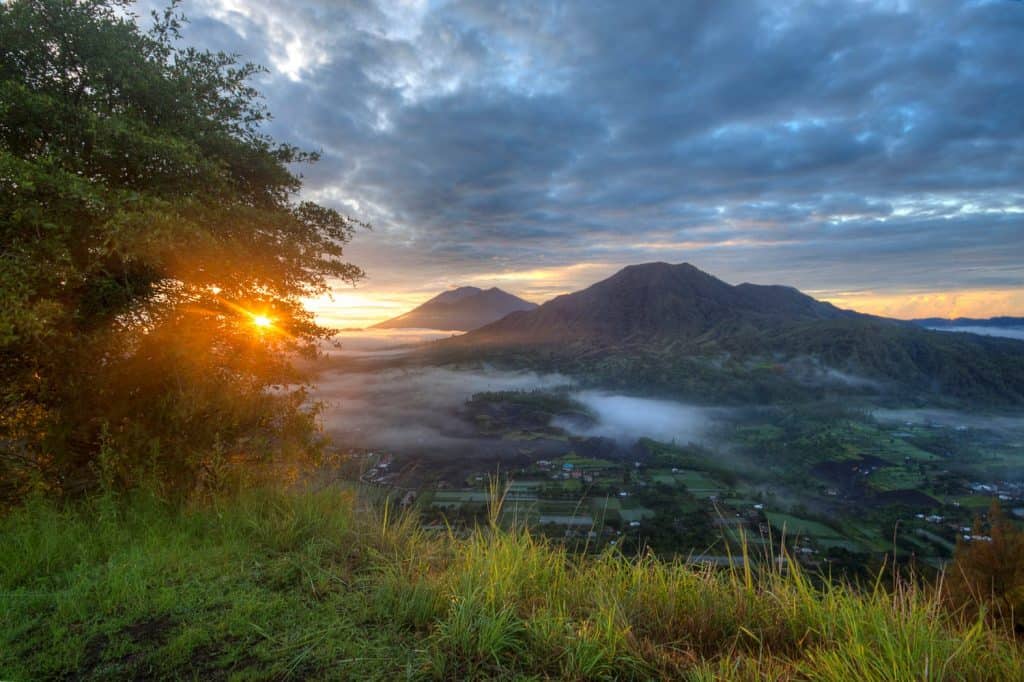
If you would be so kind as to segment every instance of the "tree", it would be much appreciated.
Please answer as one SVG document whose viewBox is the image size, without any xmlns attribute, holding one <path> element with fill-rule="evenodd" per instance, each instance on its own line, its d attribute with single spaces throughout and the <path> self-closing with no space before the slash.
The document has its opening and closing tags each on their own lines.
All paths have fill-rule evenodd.
<svg viewBox="0 0 1024 682">
<path fill-rule="evenodd" d="M 1024 630 L 1024 534 L 1004 514 L 998 502 L 994 500 L 988 513 L 987 524 L 982 524 L 980 519 L 975 522 L 970 542 L 958 542 L 953 561 L 946 573 L 946 593 L 952 606 L 964 610 L 968 616 L 976 615 L 981 607 L 986 608 L 991 619 L 1005 621 L 1018 629 Z"/>
<path fill-rule="evenodd" d="M 312 354 L 328 334 L 301 305 L 302 298 L 326 293 L 333 280 L 355 282 L 363 272 L 343 259 L 343 249 L 360 223 L 331 209 L 296 199 L 301 182 L 289 166 L 317 158 L 260 132 L 267 114 L 249 80 L 262 69 L 229 55 L 179 46 L 181 21 L 173 5 L 143 33 L 124 0 L 14 0 L 0 5 L 0 456 L 0 502 L 17 498 L 34 486 L 61 494 L 84 490 L 102 477 L 129 486 L 145 470 L 172 488 L 190 487 L 218 461 L 300 451 L 312 444 L 313 411 L 307 406 L 303 377 L 291 360 L 297 353 Z"/>
</svg>

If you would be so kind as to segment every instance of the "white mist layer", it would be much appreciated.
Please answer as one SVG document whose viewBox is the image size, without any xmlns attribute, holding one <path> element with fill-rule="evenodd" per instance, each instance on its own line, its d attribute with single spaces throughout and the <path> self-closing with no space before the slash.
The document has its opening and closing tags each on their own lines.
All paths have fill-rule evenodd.
<svg viewBox="0 0 1024 682">
<path fill-rule="evenodd" d="M 326 371 L 318 378 L 315 398 L 324 402 L 322 418 L 326 430 L 340 444 L 356 447 L 381 448 L 395 451 L 454 448 L 461 452 L 489 446 L 459 414 L 466 400 L 476 393 L 496 391 L 531 391 L 572 385 L 572 380 L 562 375 L 492 370 L 468 371 L 439 368 L 415 368 L 377 370 L 368 372 Z"/>
<path fill-rule="evenodd" d="M 959 326 L 957 327 L 930 327 L 933 331 L 954 332 L 969 333 L 981 335 L 1024 340 L 1024 328 L 1016 327 L 999 327 L 977 326 Z"/>
<path fill-rule="evenodd" d="M 416 346 L 428 342 L 460 335 L 464 332 L 413 328 L 405 329 L 380 329 L 342 330 L 323 349 L 329 357 L 367 357 L 405 354 Z"/>
<path fill-rule="evenodd" d="M 688 443 L 703 441 L 714 422 L 717 410 L 670 401 L 625 396 L 596 391 L 581 391 L 571 396 L 587 407 L 597 419 L 597 423 L 589 426 L 582 426 L 577 420 L 557 418 L 551 424 L 574 434 L 589 437 L 606 437 L 628 444 L 645 437 L 664 442 Z"/>
</svg>

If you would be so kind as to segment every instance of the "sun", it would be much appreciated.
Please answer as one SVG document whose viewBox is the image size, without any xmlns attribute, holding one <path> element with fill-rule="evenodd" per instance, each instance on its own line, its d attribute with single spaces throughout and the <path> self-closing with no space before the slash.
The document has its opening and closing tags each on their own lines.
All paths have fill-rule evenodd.
<svg viewBox="0 0 1024 682">
<path fill-rule="evenodd" d="M 251 318 L 253 325 L 260 329 L 267 329 L 273 326 L 273 320 L 267 316 L 259 314 L 252 314 Z"/>
</svg>

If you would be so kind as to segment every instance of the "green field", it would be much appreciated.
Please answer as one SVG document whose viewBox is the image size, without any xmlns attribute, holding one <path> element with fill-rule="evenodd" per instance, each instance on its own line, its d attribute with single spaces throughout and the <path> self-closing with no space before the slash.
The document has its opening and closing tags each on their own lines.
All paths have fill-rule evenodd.
<svg viewBox="0 0 1024 682">
<path fill-rule="evenodd" d="M 765 512 L 765 515 L 772 527 L 790 537 L 799 535 L 806 537 L 842 540 L 842 535 L 835 530 L 819 522 L 779 512 Z"/>
<path fill-rule="evenodd" d="M 885 467 L 873 472 L 867 479 L 871 487 L 879 491 L 908 490 L 918 489 L 924 484 L 925 480 L 923 476 L 915 470 L 909 470 L 904 467 Z"/>
<path fill-rule="evenodd" d="M 627 523 L 651 518 L 655 516 L 655 511 L 642 506 L 631 506 L 627 507 L 623 506 L 618 513 L 622 521 Z"/>
<path fill-rule="evenodd" d="M 961 507 L 976 510 L 987 510 L 995 499 L 994 495 L 986 494 L 975 494 L 973 495 L 951 496 L 949 499 L 950 502 L 957 502 Z"/>
<path fill-rule="evenodd" d="M 725 485 L 702 472 L 690 470 L 682 470 L 673 475 L 676 481 L 687 488 L 688 492 L 698 498 L 704 498 L 720 494 L 728 489 Z"/>
<path fill-rule="evenodd" d="M 457 491 L 442 490 L 435 491 L 429 495 L 429 504 L 434 507 L 449 509 L 457 509 L 467 505 L 483 506 L 488 504 L 491 498 L 489 493 L 478 491 Z"/>
<path fill-rule="evenodd" d="M 616 465 L 607 460 L 582 457 L 571 453 L 554 460 L 553 464 L 560 466 L 564 464 L 572 464 L 574 469 L 585 471 L 597 471 L 616 467 Z"/>
<path fill-rule="evenodd" d="M 900 430 L 894 431 L 879 428 L 870 423 L 852 422 L 849 427 L 854 440 L 863 450 L 863 454 L 868 454 L 882 458 L 894 464 L 902 464 L 907 457 L 914 462 L 933 462 L 943 459 L 935 454 L 922 449 L 911 443 L 903 436 L 894 435 Z"/>
<path fill-rule="evenodd" d="M 822 549 L 826 550 L 834 548 L 840 548 L 852 552 L 863 552 L 865 548 L 861 543 L 851 539 L 842 539 L 815 537 L 815 541 Z"/>
</svg>

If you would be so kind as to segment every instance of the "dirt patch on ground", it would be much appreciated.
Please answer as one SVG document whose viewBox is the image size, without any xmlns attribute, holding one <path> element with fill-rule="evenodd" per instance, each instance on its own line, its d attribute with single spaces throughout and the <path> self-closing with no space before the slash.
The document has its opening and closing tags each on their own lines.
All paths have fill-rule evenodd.
<svg viewBox="0 0 1024 682">
<path fill-rule="evenodd" d="M 195 679 L 212 680 L 227 679 L 231 673 L 255 668 L 259 670 L 259 660 L 243 651 L 240 646 L 241 640 L 236 637 L 229 637 L 222 640 L 199 646 L 193 649 L 185 668 Z"/>
<path fill-rule="evenodd" d="M 167 639 L 177 623 L 169 616 L 164 614 L 135 622 L 125 627 L 123 631 L 137 644 L 156 645 L 162 645 Z"/>
<path fill-rule="evenodd" d="M 920 508 L 937 507 L 942 505 L 938 501 L 926 494 L 918 490 L 909 489 L 905 490 L 897 490 L 878 493 L 874 498 L 886 505 L 903 505 Z"/>
<path fill-rule="evenodd" d="M 103 655 L 110 643 L 110 638 L 105 634 L 101 633 L 93 637 L 86 643 L 84 654 L 79 667 L 79 672 L 90 671 L 96 668 L 102 661 Z M 72 676 L 72 679 L 80 679 L 81 677 Z"/>
<path fill-rule="evenodd" d="M 151 651 L 160 647 L 169 639 L 171 632 L 176 625 L 175 621 L 167 615 L 160 615 L 138 621 L 122 628 L 120 632 L 144 650 L 134 652 L 108 660 L 107 653 L 113 641 L 107 633 L 100 633 L 90 638 L 87 642 L 77 672 L 68 678 L 73 680 L 115 677 L 126 679 L 146 679 L 150 677 L 150 671 L 144 669 L 146 657 L 145 651 Z"/>
</svg>

